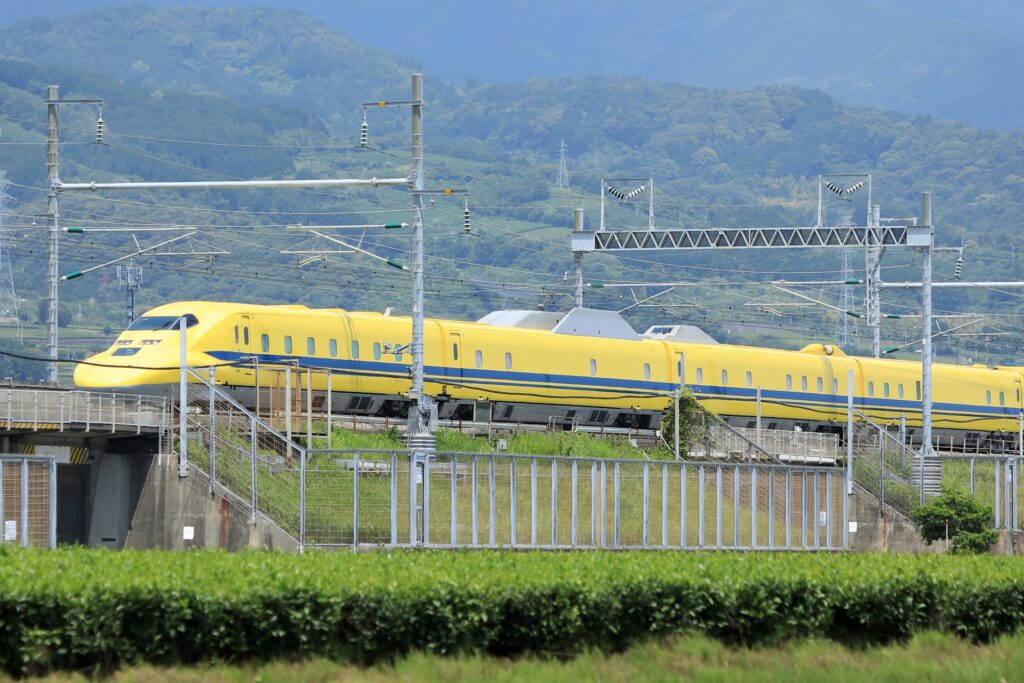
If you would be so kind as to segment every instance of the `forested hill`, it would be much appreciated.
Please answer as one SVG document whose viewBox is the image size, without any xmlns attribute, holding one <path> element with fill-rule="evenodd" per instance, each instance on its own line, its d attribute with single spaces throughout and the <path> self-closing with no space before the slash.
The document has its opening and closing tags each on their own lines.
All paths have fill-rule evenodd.
<svg viewBox="0 0 1024 683">
<path fill-rule="evenodd" d="M 875 199 L 891 217 L 916 214 L 921 190 L 932 190 L 940 242 L 969 247 L 963 277 L 1020 277 L 1008 248 L 1023 242 L 1018 226 L 1024 207 L 1024 137 L 933 118 L 844 105 L 820 91 L 780 86 L 731 91 L 622 77 L 581 77 L 510 84 L 453 84 L 427 78 L 426 140 L 429 184 L 467 188 L 473 215 L 472 235 L 461 234 L 462 205 L 441 198 L 427 216 L 430 314 L 471 317 L 501 305 L 569 306 L 565 273 L 573 267 L 568 241 L 573 206 L 585 206 L 587 225 L 596 223 L 600 177 L 654 177 L 657 226 L 809 223 L 813 221 L 817 173 L 871 172 Z M 61 175 L 64 180 L 394 176 L 408 172 L 408 112 L 370 110 L 370 149 L 357 149 L 362 102 L 408 97 L 410 62 L 356 43 L 296 12 L 251 8 L 103 8 L 68 20 L 27 22 L 0 29 L 0 143 L 0 161 L 13 184 L 18 290 L 32 305 L 42 294 L 43 234 L 31 224 L 45 197 L 45 85 L 59 82 L 63 95 L 105 98 L 106 145 L 91 145 L 95 110 L 65 107 Z M 405 192 L 312 191 L 65 196 L 64 218 L 99 225 L 190 224 L 208 245 L 233 253 L 180 273 L 175 263 L 146 260 L 146 286 L 139 294 L 140 308 L 171 299 L 197 297 L 409 310 L 405 275 L 358 253 L 299 265 L 294 225 L 372 223 L 409 216 Z M 839 259 L 835 253 L 772 253 L 588 259 L 587 276 L 595 280 L 656 281 L 835 277 Z M 751 323 L 749 296 L 711 287 L 689 290 L 697 322 L 728 333 L 730 323 Z M 121 294 L 109 271 L 63 285 L 63 300 L 95 307 L 95 315 L 116 325 Z M 68 238 L 64 253 L 68 269 L 100 263 L 126 251 L 128 239 Z M 407 237 L 388 233 L 352 236 L 379 256 L 406 261 Z M 997 301 L 1002 310 L 1016 311 L 1016 296 L 976 293 L 937 297 L 945 309 Z M 609 221 L 620 228 L 646 224 L 646 203 L 609 206 Z M 801 313 L 800 335 L 831 336 L 835 321 L 820 313 Z M 862 220 L 867 193 L 845 202 L 830 198 L 830 217 Z M 572 192 L 555 189 L 558 145 L 568 143 Z M 588 293 L 592 304 L 620 310 L 633 300 L 620 290 Z M 639 327 L 666 311 L 637 308 L 628 313 Z M 952 276 L 952 259 L 938 259 L 938 278 Z M 887 273 L 892 280 L 916 278 L 917 269 Z M 891 265 L 910 264 L 910 254 L 891 257 Z M 834 288 L 814 296 L 836 302 Z"/>
</svg>

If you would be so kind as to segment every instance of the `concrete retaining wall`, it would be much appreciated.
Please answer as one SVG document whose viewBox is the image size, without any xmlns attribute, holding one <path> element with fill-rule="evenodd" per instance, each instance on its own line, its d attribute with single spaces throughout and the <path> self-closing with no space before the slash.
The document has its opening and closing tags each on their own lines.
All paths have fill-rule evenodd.
<svg viewBox="0 0 1024 683">
<path fill-rule="evenodd" d="M 212 497 L 208 491 L 208 479 L 193 472 L 188 478 L 178 478 L 176 461 L 165 457 L 161 460 L 154 458 L 133 515 L 124 548 L 163 548 L 167 549 L 218 548 L 234 551 L 246 548 L 267 548 L 288 551 L 299 550 L 296 541 L 278 528 L 259 517 L 253 526 L 249 510 L 219 492 Z"/>
</svg>

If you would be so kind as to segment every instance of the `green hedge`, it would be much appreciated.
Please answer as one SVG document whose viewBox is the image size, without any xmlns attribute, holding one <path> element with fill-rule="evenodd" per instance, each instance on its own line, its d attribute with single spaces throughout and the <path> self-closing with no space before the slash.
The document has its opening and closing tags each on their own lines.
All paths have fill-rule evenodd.
<svg viewBox="0 0 1024 683">
<path fill-rule="evenodd" d="M 0 668 L 14 676 L 63 669 L 107 671 L 120 665 L 144 662 L 164 664 L 321 656 L 361 663 L 384 661 L 409 652 L 568 655 L 589 648 L 616 650 L 649 636 L 698 631 L 731 643 L 768 643 L 813 636 L 860 644 L 900 640 L 927 628 L 982 641 L 1021 629 L 1024 619 L 1024 570 L 1018 558 L 702 553 L 640 553 L 391 552 L 288 555 L 265 553 L 178 552 L 32 551 L 0 549 Z"/>
</svg>

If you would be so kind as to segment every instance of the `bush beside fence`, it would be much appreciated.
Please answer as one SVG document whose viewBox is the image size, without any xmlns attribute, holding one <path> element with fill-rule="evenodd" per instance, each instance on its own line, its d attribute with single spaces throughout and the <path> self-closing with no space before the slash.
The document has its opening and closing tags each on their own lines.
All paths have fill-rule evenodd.
<svg viewBox="0 0 1024 683">
<path fill-rule="evenodd" d="M 970 558 L 855 555 L 584 553 L 446 552 L 335 554 L 108 552 L 79 549 L 44 552 L 4 549 L 0 551 L 0 668 L 14 676 L 63 669 L 104 671 L 132 663 L 176 664 L 210 660 L 236 661 L 317 656 L 362 663 L 385 661 L 408 652 L 568 655 L 592 648 L 618 650 L 640 639 L 672 633 L 700 632 L 730 643 L 772 643 L 795 638 L 827 636 L 848 643 L 888 642 L 930 628 L 981 641 L 1020 630 L 1024 620 L 1024 575 L 1016 558 Z"/>
</svg>

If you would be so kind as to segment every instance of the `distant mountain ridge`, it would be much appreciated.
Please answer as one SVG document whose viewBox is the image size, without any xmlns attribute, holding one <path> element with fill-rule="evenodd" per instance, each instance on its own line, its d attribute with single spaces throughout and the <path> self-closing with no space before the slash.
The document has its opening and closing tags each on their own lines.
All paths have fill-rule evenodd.
<svg viewBox="0 0 1024 683">
<path fill-rule="evenodd" d="M 827 172 L 872 172 L 876 201 L 888 215 L 912 215 L 922 190 L 933 191 L 940 239 L 950 245 L 964 238 L 970 251 L 964 273 L 1011 274 L 1005 247 L 1021 242 L 1019 218 L 1024 212 L 1024 133 L 980 130 L 965 124 L 842 103 L 818 90 L 779 85 L 736 91 L 621 76 L 593 76 L 504 84 L 427 82 L 426 141 L 430 184 L 469 188 L 475 235 L 461 235 L 461 208 L 439 203 L 428 215 L 437 260 L 428 260 L 428 275 L 489 291 L 443 298 L 448 309 L 431 311 L 468 318 L 509 300 L 502 290 L 542 280 L 561 283 L 570 259 L 567 238 L 573 207 L 584 205 L 588 227 L 596 220 L 598 179 L 615 175 L 656 178 L 656 225 L 737 225 L 813 219 L 814 175 Z M 2 120 L 3 141 L 34 141 L 37 147 L 0 146 L 0 166 L 19 185 L 43 185 L 42 128 L 24 123 L 44 118 L 43 88 L 58 81 L 66 94 L 105 97 L 109 147 L 89 145 L 94 113 L 67 107 L 62 161 L 62 177 L 70 181 L 112 178 L 275 177 L 349 177 L 407 172 L 408 122 L 406 112 L 370 112 L 370 141 L 395 156 L 350 149 L 357 142 L 361 102 L 406 96 L 412 64 L 360 44 L 298 13 L 257 8 L 146 10 L 138 7 L 96 10 L 73 19 L 0 29 L 0 102 L 0 113 L 22 121 Z M 231 246 L 247 272 L 244 289 L 220 271 L 189 279 L 153 274 L 139 300 L 241 295 L 248 299 L 374 308 L 406 302 L 405 286 L 359 257 L 299 271 L 278 251 L 264 264 L 236 243 Z M 405 197 L 377 206 L 369 194 L 209 194 L 164 200 L 152 206 L 118 205 L 115 215 L 126 220 L 142 211 L 152 221 L 196 220 L 178 207 L 191 204 L 223 211 L 283 211 L 295 214 L 265 222 L 311 224 L 342 211 L 344 221 L 377 220 L 358 212 L 409 206 Z M 611 279 L 646 277 L 701 279 L 711 273 L 817 272 L 835 270 L 835 254 L 774 253 L 655 257 L 637 263 L 594 258 L 587 277 Z M 553 188 L 559 142 L 569 143 L 573 194 Z M 643 207 L 611 205 L 610 218 L 620 227 L 640 216 Z M 864 212 L 866 193 L 833 205 L 839 211 Z M 174 144 L 171 139 L 252 144 L 256 147 Z M 68 298 L 86 296 L 78 279 L 67 287 Z M 262 219 L 203 218 L 216 224 Z M 18 198 L 39 199 L 37 194 L 16 187 Z M 523 235 L 541 235 L 547 242 L 525 241 Z M 266 273 L 276 267 L 287 274 L 276 279 Z M 43 48 L 29 50 L 33 34 Z M 38 275 L 40 262 L 23 266 Z M 100 216 L 113 209 L 94 203 Z M 158 139 L 120 138 L 118 133 Z"/>
<path fill-rule="evenodd" d="M 613 0 L 561 0 L 557 3 L 511 0 L 498 3 L 440 0 L 429 3 L 395 0 L 385 7 L 372 3 L 337 3 L 330 0 L 263 0 L 262 4 L 286 8 L 300 5 L 322 20 L 303 24 L 308 36 L 293 35 L 300 52 L 325 25 L 377 48 L 374 71 L 386 69 L 394 54 L 415 55 L 430 74 L 452 81 L 518 82 L 531 79 L 586 75 L 624 76 L 736 89 L 779 83 L 821 89 L 846 102 L 955 119 L 1004 130 L 1024 127 L 1024 4 L 1008 0 L 870 0 L 844 4 L 798 0 L 656 0 L 630 5 Z M 41 61 L 85 58 L 77 64 L 89 64 L 88 54 L 77 53 L 71 40 L 65 56 L 52 54 L 65 48 L 47 39 L 53 31 L 74 37 L 76 18 L 55 23 L 32 22 L 30 34 L 21 36 L 15 24 L 2 32 L 15 38 L 7 53 Z M 243 8 L 221 7 L 208 17 L 212 25 L 238 16 L 239 30 L 248 31 L 252 23 L 239 14 Z M 183 15 L 163 0 L 159 10 L 119 7 L 115 13 L 147 11 L 175 25 Z M 96 5 L 93 1 L 63 0 L 59 6 L 35 8 L 50 15 Z M 185 34 L 202 44 L 207 26 L 191 26 Z M 13 6 L 0 15 L 25 17 L 27 9 Z M 199 5 L 229 6 L 228 0 L 192 0 Z M 284 65 L 284 69 L 331 68 L 323 64 Z M 114 36 L 119 27 L 115 21 L 106 36 Z M 323 56 L 336 58 L 344 53 L 326 51 Z M 359 73 L 349 73 L 355 85 L 361 78 Z"/>
</svg>

